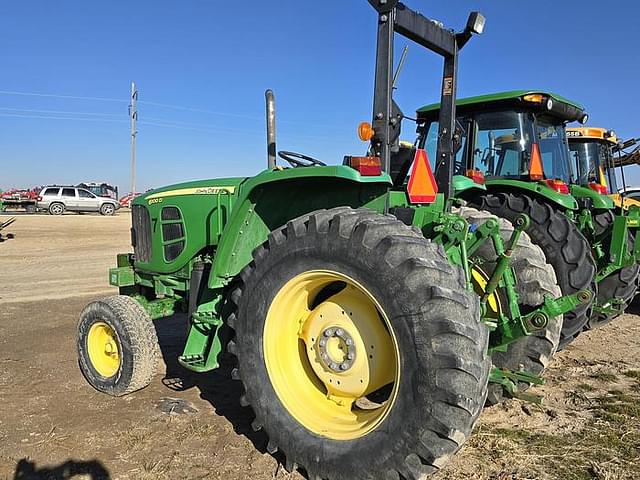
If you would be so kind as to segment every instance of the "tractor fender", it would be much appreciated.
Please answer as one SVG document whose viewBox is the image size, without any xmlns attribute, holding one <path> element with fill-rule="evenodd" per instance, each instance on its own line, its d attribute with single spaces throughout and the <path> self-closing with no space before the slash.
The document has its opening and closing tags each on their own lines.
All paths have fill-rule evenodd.
<svg viewBox="0 0 640 480">
<path fill-rule="evenodd" d="M 472 193 L 481 194 L 478 192 L 487 190 L 485 185 L 476 183 L 471 179 L 465 176 L 459 175 L 455 175 L 453 178 L 453 184 L 454 196 L 463 196 L 463 192 L 468 192 L 467 195 Z"/>
<path fill-rule="evenodd" d="M 208 280 L 208 288 L 220 288 L 229 283 L 252 259 L 252 252 L 260 245 L 268 240 L 270 232 L 284 225 L 291 220 L 316 210 L 345 206 L 356 208 L 369 204 L 375 204 L 381 212 L 384 208 L 384 202 L 377 202 L 387 191 L 392 184 L 391 178 L 386 174 L 375 176 L 362 176 L 355 170 L 346 166 L 332 166 L 328 167 L 311 167 L 266 171 L 248 180 L 241 185 L 237 200 L 220 238 L 213 265 Z"/>
<path fill-rule="evenodd" d="M 497 179 L 492 179 L 485 182 L 486 189 L 488 193 L 500 192 L 511 193 L 517 195 L 519 192 L 528 194 L 533 197 L 537 198 L 546 203 L 550 203 L 562 210 L 578 210 L 578 205 L 575 199 L 572 195 L 559 193 L 544 184 L 536 182 L 530 182 L 519 180 Z"/>
<path fill-rule="evenodd" d="M 594 209 L 613 209 L 615 205 L 614 201 L 609 196 L 601 194 L 591 189 L 591 188 L 578 185 L 570 185 L 570 191 L 572 196 L 579 199 L 584 198 L 589 198 Z"/>
</svg>

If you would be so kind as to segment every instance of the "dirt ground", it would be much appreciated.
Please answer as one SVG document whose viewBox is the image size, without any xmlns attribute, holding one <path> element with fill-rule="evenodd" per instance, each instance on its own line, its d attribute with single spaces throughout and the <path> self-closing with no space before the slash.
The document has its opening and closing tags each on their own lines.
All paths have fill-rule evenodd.
<svg viewBox="0 0 640 480">
<path fill-rule="evenodd" d="M 150 387 L 123 398 L 112 398 L 94 391 L 83 379 L 76 364 L 75 325 L 82 307 L 93 299 L 116 292 L 107 285 L 107 269 L 114 264 L 116 253 L 128 251 L 130 217 L 125 211 L 112 218 L 93 215 L 21 216 L 10 229 L 17 237 L 0 244 L 0 479 L 259 479 L 302 478 L 298 474 L 288 475 L 275 458 L 265 452 L 266 438 L 251 431 L 252 411 L 237 406 L 238 385 L 230 380 L 226 366 L 211 374 L 197 375 L 182 369 L 174 362 L 183 340 L 184 318 L 177 317 L 156 323 L 165 364 Z M 632 312 L 600 330 L 584 334 L 558 356 L 549 372 L 547 385 L 534 390 L 545 397 L 543 406 L 513 400 L 485 411 L 473 437 L 451 463 L 433 478 L 440 480 L 523 480 L 528 479 L 607 480 L 640 479 L 640 317 Z"/>
</svg>

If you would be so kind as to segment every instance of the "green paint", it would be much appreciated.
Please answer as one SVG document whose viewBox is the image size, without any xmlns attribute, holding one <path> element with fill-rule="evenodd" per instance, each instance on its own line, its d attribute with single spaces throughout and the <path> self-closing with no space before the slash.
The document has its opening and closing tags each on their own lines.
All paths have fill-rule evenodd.
<svg viewBox="0 0 640 480">
<path fill-rule="evenodd" d="M 487 192 L 491 193 L 495 191 L 519 193 L 527 193 L 546 202 L 550 202 L 560 209 L 565 210 L 578 210 L 578 205 L 575 199 L 571 195 L 558 193 L 543 182 L 536 182 L 520 180 L 502 179 L 491 179 L 486 181 Z"/>
<path fill-rule="evenodd" d="M 457 196 L 463 192 L 468 192 L 472 195 L 478 195 L 482 193 L 480 192 L 486 191 L 486 186 L 481 184 L 476 183 L 471 179 L 465 176 L 461 175 L 453 175 L 453 186 L 454 196 Z"/>
<path fill-rule="evenodd" d="M 478 106 L 484 108 L 490 108 L 492 104 L 499 103 L 506 105 L 536 105 L 520 100 L 525 95 L 538 93 L 549 97 L 556 101 L 567 104 L 580 110 L 584 110 L 583 106 L 573 101 L 554 93 L 537 90 L 515 90 L 458 99 L 455 105 L 459 107 L 470 106 Z M 434 103 L 423 106 L 416 111 L 421 118 L 436 116 L 440 107 L 440 103 Z"/>
<path fill-rule="evenodd" d="M 613 210 L 615 207 L 614 201 L 607 195 L 603 195 L 588 187 L 573 184 L 569 186 L 571 196 L 580 199 L 589 199 L 592 203 L 592 208 L 602 210 L 604 209 Z"/>
</svg>

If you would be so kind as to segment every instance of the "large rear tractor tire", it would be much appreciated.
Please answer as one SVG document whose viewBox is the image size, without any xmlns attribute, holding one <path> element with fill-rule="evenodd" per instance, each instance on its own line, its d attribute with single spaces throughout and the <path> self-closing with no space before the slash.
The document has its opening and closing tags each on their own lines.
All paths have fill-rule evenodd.
<svg viewBox="0 0 640 480">
<path fill-rule="evenodd" d="M 623 302 L 621 308 L 623 311 L 631 302 L 637 293 L 640 279 L 640 265 L 637 263 L 616 271 L 598 283 L 597 305 L 604 305 L 614 298 Z M 599 237 L 605 236 L 603 244 L 604 251 L 608 253 L 610 246 L 610 236 L 606 235 L 612 228 L 614 220 L 614 214 L 610 211 L 598 212 L 593 216 L 593 220 L 596 227 L 596 236 Z M 619 313 L 609 315 L 599 312 L 594 312 L 586 326 L 587 329 L 594 329 L 610 322 L 619 316 Z M 633 249 L 634 241 L 630 233 L 627 242 L 627 248 Z"/>
<path fill-rule="evenodd" d="M 527 234 L 523 233 L 520 237 L 517 245 L 513 252 L 510 263 L 516 278 L 516 291 L 518 295 L 521 313 L 525 314 L 541 306 L 544 302 L 545 296 L 560 297 L 561 293 L 553 268 L 547 263 L 542 249 L 533 243 Z M 551 318 L 546 328 L 530 336 L 524 337 L 509 345 L 506 352 L 495 352 L 492 356 L 493 365 L 499 368 L 506 368 L 514 371 L 523 370 L 540 376 L 548 366 L 559 345 L 562 326 L 562 316 Z M 502 239 L 506 242 L 511 236 L 514 229 L 511 223 L 488 212 L 469 207 L 461 207 L 455 211 L 462 216 L 471 224 L 481 225 L 492 218 L 499 222 Z M 486 241 L 473 256 L 479 258 L 486 271 L 479 277 L 480 272 L 472 270 L 473 277 L 481 279 L 492 273 L 497 257 L 492 241 Z M 504 400 L 504 389 L 499 385 L 490 383 L 487 404 L 494 405 Z M 500 295 L 494 295 L 489 304 L 501 311 L 504 300 Z M 529 383 L 520 382 L 518 389 L 524 391 L 530 387 Z M 478 281 L 473 282 L 479 294 L 482 290 L 482 285 L 478 285 Z"/>
<path fill-rule="evenodd" d="M 77 337 L 77 346 L 80 369 L 89 383 L 99 391 L 115 396 L 121 396 L 146 387 L 155 375 L 160 355 L 156 332 L 151 319 L 138 302 L 127 296 L 117 295 L 92 302 L 85 307 L 80 316 Z"/>
<path fill-rule="evenodd" d="M 490 361 L 487 355 L 488 329 L 479 322 L 478 299 L 465 290 L 461 269 L 450 264 L 443 249 L 394 218 L 363 209 L 340 208 L 318 211 L 291 221 L 269 235 L 268 241 L 253 252 L 253 262 L 242 271 L 237 287 L 226 298 L 233 307 L 226 321 L 236 334 L 227 349 L 238 357 L 238 368 L 232 375 L 243 382 L 245 392 L 240 403 L 252 406 L 256 417 L 252 427 L 265 430 L 269 437 L 268 452 L 282 451 L 288 469 L 302 468 L 311 479 L 348 480 L 379 478 L 421 479 L 441 468 L 468 438 L 485 402 Z"/>
<path fill-rule="evenodd" d="M 479 209 L 488 211 L 511 222 L 519 215 L 523 213 L 528 215 L 531 221 L 530 225 L 526 232 L 534 243 L 542 249 L 548 262 L 553 268 L 563 295 L 573 294 L 581 290 L 589 290 L 592 294 L 592 298 L 596 298 L 597 287 L 595 283 L 596 267 L 589 244 L 576 225 L 563 214 L 554 210 L 551 206 L 525 194 L 495 193 L 481 197 L 473 202 Z M 591 316 L 592 304 L 581 304 L 572 311 L 564 314 L 559 350 L 565 347 L 578 336 Z"/>
</svg>

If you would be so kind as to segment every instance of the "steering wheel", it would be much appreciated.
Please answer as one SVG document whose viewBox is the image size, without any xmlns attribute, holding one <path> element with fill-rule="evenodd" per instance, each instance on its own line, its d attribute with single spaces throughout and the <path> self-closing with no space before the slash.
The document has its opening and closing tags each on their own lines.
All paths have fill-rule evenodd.
<svg viewBox="0 0 640 480">
<path fill-rule="evenodd" d="M 278 151 L 278 155 L 284 160 L 294 167 L 307 167 L 316 165 L 321 166 L 326 166 L 325 163 L 314 158 L 300 153 L 287 151 Z"/>
</svg>

